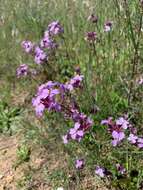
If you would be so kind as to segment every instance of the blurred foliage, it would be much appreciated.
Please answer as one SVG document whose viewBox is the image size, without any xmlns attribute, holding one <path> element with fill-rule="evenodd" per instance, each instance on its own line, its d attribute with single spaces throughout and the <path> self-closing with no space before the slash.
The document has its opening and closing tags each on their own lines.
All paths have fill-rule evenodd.
<svg viewBox="0 0 143 190">
<path fill-rule="evenodd" d="M 18 120 L 21 112 L 20 108 L 13 107 L 13 108 L 8 105 L 7 103 L 0 101 L 0 133 L 4 133 L 9 132 L 10 134 L 12 133 L 12 129 L 11 127 L 16 120 Z"/>
</svg>

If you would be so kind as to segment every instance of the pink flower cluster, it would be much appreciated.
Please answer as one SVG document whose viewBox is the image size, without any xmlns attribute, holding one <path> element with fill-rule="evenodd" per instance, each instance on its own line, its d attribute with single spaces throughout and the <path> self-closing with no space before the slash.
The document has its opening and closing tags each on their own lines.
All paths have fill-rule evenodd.
<svg viewBox="0 0 143 190">
<path fill-rule="evenodd" d="M 115 122 L 113 121 L 112 117 L 110 117 L 106 120 L 102 120 L 101 124 L 103 125 L 107 125 L 108 127 L 108 131 L 111 133 L 112 137 L 113 141 L 112 139 L 112 144 L 113 146 L 117 146 L 123 139 L 125 139 L 126 135 L 125 137 L 125 130 L 128 129 L 129 129 L 129 133 L 130 132 L 128 137 L 127 138 L 128 141 L 133 145 L 137 146 L 139 148 L 143 148 L 143 137 L 139 137 L 137 134 L 137 130 L 134 128 L 132 126 L 126 118 L 122 117 L 118 118 Z"/>
<path fill-rule="evenodd" d="M 72 91 L 82 86 L 81 83 L 83 79 L 83 75 L 77 75 L 74 77 L 68 82 L 64 84 L 59 83 L 50 81 L 45 84 L 42 84 L 38 89 L 38 91 L 35 97 L 33 98 L 32 103 L 35 109 L 36 113 L 36 115 L 40 117 L 43 115 L 45 109 L 46 110 L 51 111 L 62 112 L 66 118 L 67 118 L 71 119 L 74 123 L 74 127 L 70 129 L 66 135 L 62 137 L 65 144 L 70 140 L 70 139 L 79 141 L 84 137 L 85 133 L 88 129 L 90 129 L 93 124 L 92 120 L 87 116 L 79 111 L 76 105 L 77 103 L 73 101 L 72 95 Z"/>
<path fill-rule="evenodd" d="M 86 33 L 85 36 L 85 40 L 91 43 L 98 41 L 97 40 L 97 33 L 94 31 L 90 31 Z M 111 21 L 106 21 L 104 25 L 104 32 L 110 32 L 111 31 L 113 26 L 113 22 Z M 96 23 L 96 25 L 98 21 L 98 17 L 96 15 L 92 14 L 88 17 L 88 21 L 93 22 L 91 23 Z"/>
<path fill-rule="evenodd" d="M 34 51 L 35 55 L 35 59 L 34 57 L 35 63 L 40 64 L 44 63 L 48 58 L 46 54 L 41 48 L 37 46 L 35 49 L 35 53 Z"/>
<path fill-rule="evenodd" d="M 54 40 L 50 37 L 48 33 L 45 33 L 44 37 L 43 38 L 40 43 L 41 47 L 44 48 L 48 48 L 46 49 L 52 50 L 56 49 L 58 46 L 58 44 L 54 41 L 56 40 Z"/>
<path fill-rule="evenodd" d="M 45 109 L 48 109 L 49 111 L 54 110 L 60 110 L 60 106 L 56 99 L 58 94 L 60 93 L 59 89 L 58 88 L 57 83 L 55 83 L 51 81 L 50 81 L 46 83 L 41 85 L 38 89 L 37 95 L 32 99 L 32 103 L 35 109 L 36 114 L 39 118 L 40 117 L 42 116 Z"/>
<path fill-rule="evenodd" d="M 81 140 L 84 136 L 87 130 L 88 130 L 92 127 L 93 123 L 94 122 L 90 119 L 91 118 L 82 113 L 78 112 L 78 110 L 72 110 L 71 114 L 70 118 L 71 117 L 74 123 L 74 127 L 70 129 L 66 135 L 64 137 L 63 135 L 63 140 L 64 144 L 66 144 L 70 141 L 68 140 L 75 140 L 79 142 L 81 141 Z"/>
<path fill-rule="evenodd" d="M 74 77 L 68 82 L 64 85 L 65 89 L 69 90 L 70 91 L 71 91 L 75 88 L 79 88 L 81 85 L 81 83 L 84 77 L 83 75 L 77 75 Z"/>
<path fill-rule="evenodd" d="M 143 138 L 137 136 L 136 134 L 130 133 L 129 138 L 128 136 L 128 141 L 132 144 L 138 147 L 139 148 L 143 148 Z"/>
<path fill-rule="evenodd" d="M 55 40 L 55 35 L 58 35 L 64 32 L 64 31 L 59 22 L 57 21 L 55 21 L 48 25 L 48 27 L 46 31 L 45 30 L 44 36 L 41 40 L 39 44 L 35 44 L 30 41 L 23 41 L 21 44 L 21 45 L 25 52 L 34 56 L 35 63 L 39 64 L 43 64 L 43 63 L 47 62 L 50 51 L 54 51 L 58 46 L 58 45 Z M 49 50 L 48 52 L 44 50 Z"/>
<path fill-rule="evenodd" d="M 25 52 L 32 55 L 33 56 L 34 56 L 35 63 L 40 64 L 44 63 L 46 60 L 47 56 L 45 52 L 39 47 L 40 46 L 33 43 L 30 41 L 23 41 L 21 44 L 21 45 Z"/>
<path fill-rule="evenodd" d="M 118 118 L 116 121 L 115 120 L 114 122 L 112 117 L 110 117 L 106 120 L 102 120 L 101 124 L 103 125 L 107 125 L 108 127 L 108 131 L 111 133 L 112 137 L 112 144 L 113 146 L 117 146 L 125 137 L 125 130 L 130 127 L 131 127 L 131 126 L 128 120 L 123 117 Z"/>
<path fill-rule="evenodd" d="M 53 21 L 53 22 L 49 24 L 47 29 L 44 33 L 44 35 L 43 39 L 42 39 L 40 44 L 42 48 L 46 48 L 50 50 L 53 50 L 57 48 L 58 46 L 58 45 L 55 40 L 54 37 L 63 33 L 64 31 L 64 30 L 58 21 Z"/>
<path fill-rule="evenodd" d="M 113 24 L 113 22 L 111 21 L 106 21 L 104 25 L 104 32 L 110 32 L 112 28 Z M 98 21 L 98 16 L 97 16 L 93 14 L 92 14 L 88 17 L 88 21 L 90 21 L 92 23 L 97 23 Z M 91 32 L 90 31 L 90 33 L 91 33 Z M 92 33 L 93 33 L 93 32 L 92 31 Z"/>
<path fill-rule="evenodd" d="M 102 178 L 103 178 L 109 175 L 112 175 L 112 173 L 105 168 L 100 166 L 97 166 L 95 170 L 95 174 Z M 118 163 L 115 165 L 115 166 L 119 174 L 123 175 L 126 174 L 126 169 L 123 167 L 124 166 Z"/>
<path fill-rule="evenodd" d="M 27 66 L 29 65 L 23 64 L 22 64 L 17 68 L 16 73 L 17 78 L 19 78 L 29 75 L 33 75 L 33 76 L 37 74 L 37 71 L 35 69 L 31 69 Z"/>
</svg>

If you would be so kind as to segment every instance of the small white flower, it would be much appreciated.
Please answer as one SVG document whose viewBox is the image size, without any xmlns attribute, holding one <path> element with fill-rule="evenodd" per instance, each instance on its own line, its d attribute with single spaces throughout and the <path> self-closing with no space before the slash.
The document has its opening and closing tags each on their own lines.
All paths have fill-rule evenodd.
<svg viewBox="0 0 143 190">
<path fill-rule="evenodd" d="M 64 188 L 62 187 L 58 187 L 57 190 L 64 190 Z"/>
</svg>

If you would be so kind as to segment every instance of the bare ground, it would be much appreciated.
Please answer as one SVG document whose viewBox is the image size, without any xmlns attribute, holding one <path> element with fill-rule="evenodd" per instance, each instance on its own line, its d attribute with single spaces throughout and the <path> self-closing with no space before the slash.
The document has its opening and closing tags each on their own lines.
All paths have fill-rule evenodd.
<svg viewBox="0 0 143 190">
<path fill-rule="evenodd" d="M 67 175 L 69 185 L 64 189 L 67 190 L 107 190 L 104 185 L 102 181 L 94 176 L 91 176 L 87 171 L 83 171 L 83 176 L 80 181 L 78 186 L 77 187 L 77 182 L 75 180 L 75 172 L 70 170 L 66 167 L 67 159 L 68 159 L 66 154 L 65 156 L 63 152 L 55 152 L 57 153 L 51 152 L 49 155 L 49 151 L 45 152 L 44 148 L 38 151 L 36 149 L 32 154 L 29 162 L 25 163 L 22 164 L 16 167 L 14 167 L 17 160 L 17 155 L 16 153 L 18 145 L 18 139 L 16 136 L 10 137 L 6 137 L 2 136 L 1 138 L 0 136 L 0 190 L 31 190 L 29 189 L 36 190 L 55 190 L 55 186 L 56 180 L 56 175 L 55 177 L 53 176 L 51 180 L 49 176 L 52 176 L 54 171 L 61 171 L 63 170 Z M 29 174 L 32 175 L 30 179 L 27 180 L 26 178 Z M 59 186 L 63 185 L 63 182 L 61 178 L 61 185 L 59 182 Z M 45 174 L 44 172 L 46 167 L 46 174 L 47 178 L 45 178 Z M 19 186 L 20 183 L 23 183 L 23 186 Z"/>
</svg>

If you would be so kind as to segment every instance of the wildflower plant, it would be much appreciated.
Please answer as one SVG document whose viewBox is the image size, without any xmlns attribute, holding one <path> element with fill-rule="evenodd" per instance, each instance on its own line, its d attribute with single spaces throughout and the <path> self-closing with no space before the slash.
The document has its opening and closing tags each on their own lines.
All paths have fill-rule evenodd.
<svg viewBox="0 0 143 190">
<path fill-rule="evenodd" d="M 66 119 L 68 118 L 69 119 L 73 121 L 74 125 L 74 127 L 69 130 L 65 136 L 63 136 L 63 141 L 66 145 L 70 139 L 80 141 L 84 136 L 86 132 L 86 131 L 90 129 L 93 123 L 91 119 L 79 110 L 79 108 L 78 104 L 74 98 L 74 91 L 79 88 L 82 88 L 82 84 L 83 76 L 81 75 L 76 75 L 69 81 L 64 84 L 58 82 L 54 82 L 50 81 L 45 84 L 42 84 L 38 89 L 38 91 L 35 97 L 34 99 L 33 97 L 32 103 L 35 109 L 37 117 L 38 116 L 42 116 L 45 110 L 49 111 L 60 112 L 61 112 Z"/>
<path fill-rule="evenodd" d="M 39 43 L 34 43 L 27 40 L 22 42 L 22 47 L 25 53 L 31 55 L 37 65 L 43 68 L 46 72 L 52 68 L 56 67 L 56 62 L 61 64 L 66 60 L 67 65 L 77 64 L 75 75 L 72 77 L 66 76 L 66 81 L 60 72 L 60 67 L 55 73 L 51 69 L 52 76 L 47 78 L 38 88 L 36 93 L 32 100 L 32 105 L 39 120 L 44 120 L 45 116 L 55 114 L 54 116 L 60 114 L 64 121 L 64 126 L 64 130 L 60 129 L 60 136 L 66 150 L 73 149 L 74 145 L 78 147 L 75 152 L 74 165 L 75 169 L 82 173 L 82 169 L 89 166 L 93 170 L 95 175 L 103 179 L 108 179 L 115 188 L 120 184 L 121 189 L 128 186 L 130 184 L 129 188 L 138 187 L 141 183 L 142 170 L 141 164 L 139 157 L 142 153 L 143 145 L 142 124 L 141 119 L 143 118 L 138 108 L 142 99 L 142 86 L 143 82 L 140 64 L 142 59 L 141 50 L 142 6 L 142 0 L 137 3 L 139 14 L 139 18 L 134 17 L 134 13 L 130 12 L 130 4 L 125 0 L 121 3 L 114 1 L 114 7 L 118 12 L 118 19 L 108 18 L 101 19 L 98 15 L 92 14 L 86 19 L 87 25 L 86 31 L 83 32 L 81 45 L 85 46 L 80 53 L 80 45 L 75 44 L 75 47 L 71 48 L 69 53 L 66 39 L 64 35 L 64 29 L 58 21 L 54 21 L 49 24 Z M 28 65 L 22 64 L 17 70 L 17 77 L 26 76 L 32 72 Z M 138 182 L 132 184 L 134 177 L 132 174 L 134 170 L 138 173 Z M 60 46 L 61 40 L 64 47 L 62 50 L 65 57 L 61 56 Z M 126 182 L 122 185 L 119 178 L 124 178 Z M 126 58 L 122 57 L 124 53 L 128 54 Z M 58 71 L 59 77 L 53 75 Z M 118 30 L 117 25 L 124 27 Z M 125 22 L 121 24 L 123 18 Z M 133 24 L 137 22 L 137 27 Z M 129 34 L 125 34 L 127 29 Z M 77 52 L 73 49 L 77 47 Z M 74 27 L 70 30 L 74 31 Z"/>
<path fill-rule="evenodd" d="M 41 72 L 46 75 L 46 80 L 50 74 L 51 77 L 50 73 L 56 73 L 56 68 L 60 69 L 60 67 L 57 63 L 58 56 L 61 56 L 60 53 L 57 53 L 58 49 L 59 46 L 61 45 L 64 38 L 63 33 L 64 35 L 64 30 L 59 21 L 53 21 L 53 22 L 49 24 L 46 30 L 45 30 L 41 39 L 38 43 L 27 40 L 22 41 L 21 46 L 24 52 L 33 58 L 34 62 L 41 67 Z M 33 70 L 26 64 L 21 64 L 17 69 L 17 77 L 19 78 L 26 75 L 31 76 L 29 71 L 27 70 Z M 39 73 L 39 69 L 37 69 L 37 73 Z M 36 68 L 34 65 L 32 66 Z"/>
</svg>

